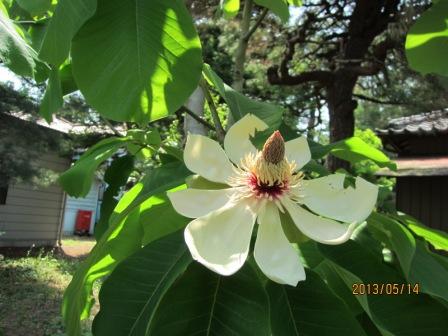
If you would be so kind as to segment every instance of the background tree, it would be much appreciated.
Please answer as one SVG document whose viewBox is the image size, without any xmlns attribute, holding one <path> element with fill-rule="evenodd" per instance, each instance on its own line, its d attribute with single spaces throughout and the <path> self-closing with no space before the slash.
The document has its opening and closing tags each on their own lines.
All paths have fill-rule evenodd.
<svg viewBox="0 0 448 336">
<path fill-rule="evenodd" d="M 290 33 L 281 62 L 268 70 L 268 79 L 272 84 L 293 86 L 303 84 L 311 85 L 320 92 L 326 103 L 329 113 L 329 125 L 330 141 L 334 142 L 352 136 L 355 128 L 355 116 L 354 112 L 358 104 L 359 97 L 354 95 L 355 87 L 362 77 L 379 75 L 386 67 L 388 55 L 402 52 L 404 43 L 404 34 L 396 34 L 396 30 L 391 30 L 392 26 L 404 20 L 409 20 L 406 10 L 410 3 L 397 0 L 376 1 L 364 0 L 357 0 L 331 1 L 323 0 L 321 1 L 306 1 L 303 6 L 305 12 L 295 31 Z M 333 170 L 343 164 L 335 159 L 329 161 L 329 165 Z M 291 62 L 295 57 L 300 59 L 300 67 L 295 67 Z"/>
</svg>

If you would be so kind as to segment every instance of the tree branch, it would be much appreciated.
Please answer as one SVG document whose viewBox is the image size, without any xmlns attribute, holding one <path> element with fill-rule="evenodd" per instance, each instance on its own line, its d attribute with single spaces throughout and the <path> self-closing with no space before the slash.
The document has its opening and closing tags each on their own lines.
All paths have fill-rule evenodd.
<svg viewBox="0 0 448 336">
<path fill-rule="evenodd" d="M 182 106 L 181 109 L 190 116 L 198 122 L 205 126 L 206 127 L 211 130 L 216 131 L 215 127 L 202 118 L 195 114 L 195 113 L 185 106 Z"/>
<path fill-rule="evenodd" d="M 267 76 L 270 84 L 289 85 L 287 86 L 297 85 L 309 82 L 318 82 L 322 84 L 326 85 L 330 84 L 334 77 L 333 73 L 329 71 L 321 70 L 303 72 L 297 75 L 292 76 L 288 74 L 284 74 L 280 77 L 278 73 L 278 67 L 275 66 L 268 69 Z"/>
<path fill-rule="evenodd" d="M 267 14 L 269 10 L 267 9 L 269 8 L 264 8 L 262 12 L 257 19 L 257 20 L 254 24 L 249 30 L 243 37 L 243 41 L 244 39 L 247 43 L 248 42 L 250 38 L 256 30 L 260 25 Z"/>
<path fill-rule="evenodd" d="M 355 94 L 354 92 L 353 97 L 359 99 L 379 104 L 390 105 L 408 105 L 410 104 L 406 102 L 392 101 L 384 101 L 371 97 L 366 96 L 361 94 Z"/>
<path fill-rule="evenodd" d="M 217 136 L 218 140 L 222 143 L 224 141 L 225 133 L 224 129 L 219 118 L 219 116 L 208 86 L 206 80 L 202 78 L 199 84 L 203 90 L 208 105 L 210 109 L 212 119 L 214 123 Z"/>
<path fill-rule="evenodd" d="M 109 120 L 103 117 L 101 117 L 105 123 L 112 131 L 116 136 L 122 137 L 124 135 L 118 131 L 111 123 Z"/>
</svg>

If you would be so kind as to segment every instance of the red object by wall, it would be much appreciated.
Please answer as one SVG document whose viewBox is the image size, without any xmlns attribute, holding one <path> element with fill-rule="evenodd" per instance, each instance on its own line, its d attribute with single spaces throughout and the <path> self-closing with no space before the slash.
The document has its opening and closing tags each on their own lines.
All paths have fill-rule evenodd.
<svg viewBox="0 0 448 336">
<path fill-rule="evenodd" d="M 90 229 L 91 221 L 93 213 L 92 211 L 84 210 L 78 210 L 75 225 L 75 233 L 81 234 L 84 233 L 89 233 Z"/>
</svg>

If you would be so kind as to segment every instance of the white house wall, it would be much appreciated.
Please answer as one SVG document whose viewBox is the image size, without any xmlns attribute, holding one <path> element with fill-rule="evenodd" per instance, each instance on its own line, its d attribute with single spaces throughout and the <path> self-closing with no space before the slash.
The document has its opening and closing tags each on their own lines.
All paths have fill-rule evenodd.
<svg viewBox="0 0 448 336">
<path fill-rule="evenodd" d="M 64 235 L 69 235 L 73 234 L 75 228 L 76 218 L 78 210 L 83 210 L 92 211 L 92 217 L 90 227 L 90 233 L 93 234 L 94 226 L 97 215 L 97 209 L 99 193 L 100 183 L 96 180 L 94 180 L 91 188 L 88 194 L 85 198 L 76 198 L 67 196 L 66 203 L 64 219 L 63 227 L 63 231 Z"/>
<path fill-rule="evenodd" d="M 58 238 L 58 233 L 61 216 L 61 210 L 63 207 L 63 191 L 59 186 L 55 185 L 44 188 L 37 188 L 29 185 L 22 184 L 9 186 L 5 205 L 0 205 L 0 246 L 21 246 L 42 245 L 55 245 Z M 69 165 L 69 160 L 57 156 L 57 154 L 46 154 L 40 160 L 39 165 L 59 172 L 66 170 Z"/>
</svg>

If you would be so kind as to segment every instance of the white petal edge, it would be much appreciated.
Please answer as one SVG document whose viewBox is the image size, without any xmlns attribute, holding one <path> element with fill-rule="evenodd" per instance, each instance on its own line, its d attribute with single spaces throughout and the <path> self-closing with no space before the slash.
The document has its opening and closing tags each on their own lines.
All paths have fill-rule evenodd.
<svg viewBox="0 0 448 336">
<path fill-rule="evenodd" d="M 249 153 L 257 154 L 257 150 L 250 141 L 250 137 L 254 136 L 256 131 L 262 131 L 267 129 L 268 125 L 263 121 L 251 113 L 246 115 L 229 128 L 224 140 L 224 147 L 228 156 L 235 164 L 239 164 L 242 158 Z"/>
<path fill-rule="evenodd" d="M 300 206 L 289 199 L 285 197 L 281 201 L 283 205 L 290 215 L 295 224 L 301 232 L 310 238 L 316 241 L 324 244 L 333 245 L 341 244 L 349 240 L 353 232 L 358 224 L 356 223 L 349 224 L 345 223 L 340 223 L 330 219 L 319 217 L 304 209 Z"/>
<path fill-rule="evenodd" d="M 194 189 L 191 188 L 173 192 L 168 192 L 167 195 L 176 211 L 183 216 L 191 218 L 196 218 L 204 216 L 211 212 L 224 206 L 235 192 L 235 188 L 212 190 Z"/>
<path fill-rule="evenodd" d="M 188 134 L 184 152 L 184 161 L 188 169 L 213 182 L 226 183 L 227 178 L 233 174 L 233 166 L 226 155 L 222 147 L 217 142 L 202 135 Z"/>
<path fill-rule="evenodd" d="M 236 203 L 229 202 L 223 207 L 193 221 L 188 224 L 184 232 L 185 241 L 194 259 L 201 263 L 206 267 L 215 272 L 225 276 L 231 275 L 238 271 L 243 265 L 248 255 L 251 236 L 256 218 L 256 214 L 252 210 L 247 201 L 241 201 Z"/>
<path fill-rule="evenodd" d="M 285 145 L 285 155 L 289 162 L 295 161 L 296 165 L 296 170 L 299 170 L 309 162 L 311 158 L 311 154 L 308 143 L 307 138 L 302 136 L 286 142 Z"/>
<path fill-rule="evenodd" d="M 287 239 L 283 231 L 280 220 L 278 209 L 274 204 L 268 202 L 258 218 L 259 226 L 254 251 L 254 256 L 257 263 L 260 268 L 267 277 L 273 281 L 282 284 L 287 284 L 292 286 L 296 286 L 298 282 L 306 279 L 305 271 L 297 252 Z"/>
<path fill-rule="evenodd" d="M 323 216 L 349 223 L 356 222 L 363 222 L 371 213 L 376 203 L 378 192 L 378 187 L 358 176 L 355 183 L 356 188 L 350 187 L 344 189 L 343 184 L 345 175 L 341 174 L 333 174 L 325 177 L 304 181 L 301 190 L 303 194 L 302 202 L 314 212 Z"/>
</svg>

